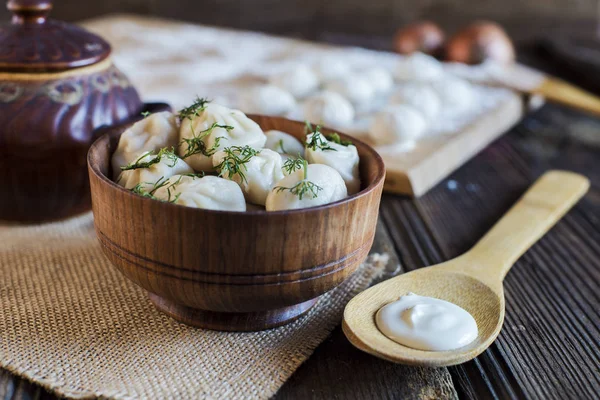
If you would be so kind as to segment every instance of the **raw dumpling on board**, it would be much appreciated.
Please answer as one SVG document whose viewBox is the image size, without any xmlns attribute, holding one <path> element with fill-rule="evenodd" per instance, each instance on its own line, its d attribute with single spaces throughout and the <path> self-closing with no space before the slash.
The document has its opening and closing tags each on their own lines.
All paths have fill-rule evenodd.
<svg viewBox="0 0 600 400">
<path fill-rule="evenodd" d="M 444 70 L 442 64 L 433 57 L 422 53 L 415 53 L 401 60 L 395 72 L 396 81 L 423 81 L 428 82 L 435 81 L 442 78 L 444 75 Z"/>
<path fill-rule="evenodd" d="M 379 145 L 387 145 L 399 143 L 403 143 L 413 145 L 425 132 L 427 128 L 427 122 L 421 113 L 414 108 L 408 105 L 401 104 L 399 105 L 392 105 L 387 107 L 375 115 L 370 128 L 369 135 L 373 142 Z"/>
<path fill-rule="evenodd" d="M 323 91 L 305 100 L 304 108 L 304 119 L 315 124 L 319 124 L 330 127 L 341 127 L 349 125 L 353 122 L 355 115 L 355 111 L 353 105 L 343 96 L 338 93 L 329 91 Z"/>
<path fill-rule="evenodd" d="M 306 169 L 306 174 L 304 167 L 296 170 L 289 175 L 279 181 L 267 197 L 266 206 L 266 211 L 274 211 L 305 208 L 317 206 L 326 204 L 341 200 L 347 197 L 347 190 L 344 181 L 338 172 L 334 169 L 326 165 L 316 164 L 309 164 Z"/>
<path fill-rule="evenodd" d="M 473 106 L 473 91 L 472 84 L 464 79 L 453 77 L 449 77 L 432 83 L 433 91 L 434 89 L 441 101 L 442 107 L 445 113 L 460 114 L 468 111 Z"/>
<path fill-rule="evenodd" d="M 349 195 L 359 192 L 361 184 L 359 174 L 359 156 L 356 148 L 353 144 L 343 142 L 337 135 L 333 138 L 337 140 L 330 140 L 321 133 L 317 132 L 307 135 L 306 143 L 306 158 L 309 163 L 314 164 L 322 164 L 327 165 L 335 169 L 340 175 L 344 181 Z"/>
<path fill-rule="evenodd" d="M 213 176 L 198 177 L 182 175 L 175 175 L 170 178 L 157 190 L 152 195 L 157 199 L 163 201 L 190 207 L 214 210 L 233 211 L 246 211 L 246 206 L 244 196 L 239 186 L 235 182 L 225 179 Z"/>
<path fill-rule="evenodd" d="M 261 205 L 265 205 L 267 196 L 272 189 L 275 183 L 283 179 L 282 160 L 280 154 L 269 149 L 256 150 L 249 147 L 230 147 L 216 153 L 213 157 L 213 164 L 215 168 L 223 178 L 236 182 L 242 190 L 247 201 L 253 204 Z"/>
<path fill-rule="evenodd" d="M 273 76 L 270 81 L 270 83 L 282 89 L 287 91 L 297 98 L 300 99 L 305 97 L 316 91 L 319 85 L 319 80 L 313 70 L 306 65 L 300 64 L 293 68 L 282 72 Z"/>
<path fill-rule="evenodd" d="M 423 114 L 424 117 L 428 120 L 435 118 L 439 115 L 442 106 L 441 101 L 436 91 L 428 84 L 414 82 L 416 83 L 408 83 L 399 86 L 389 99 L 389 104 L 403 104 L 411 106 Z"/>
<path fill-rule="evenodd" d="M 325 85 L 325 89 L 328 91 L 338 93 L 348 100 L 356 107 L 361 109 L 367 107 L 373 100 L 376 94 L 375 86 L 365 77 L 359 74 L 354 74 L 330 82 Z"/>
<path fill-rule="evenodd" d="M 287 91 L 275 85 L 260 85 L 249 89 L 243 96 L 240 108 L 246 113 L 276 116 L 283 116 L 291 112 L 295 109 L 297 104 L 295 98 Z"/>
<path fill-rule="evenodd" d="M 112 161 L 113 179 L 117 179 L 121 173 L 121 168 L 137 160 L 141 155 L 152 151 L 157 152 L 163 148 L 172 147 L 176 146 L 179 140 L 179 128 L 177 117 L 168 111 L 152 114 L 137 122 L 124 132 L 119 139 L 118 147 L 113 154 Z"/>
<path fill-rule="evenodd" d="M 191 115 L 184 115 L 181 120 L 179 155 L 193 168 L 197 171 L 213 171 L 212 156 L 215 152 L 231 146 L 249 146 L 256 149 L 263 148 L 267 138 L 258 124 L 246 116 L 243 112 L 212 103 L 206 103 Z"/>
</svg>

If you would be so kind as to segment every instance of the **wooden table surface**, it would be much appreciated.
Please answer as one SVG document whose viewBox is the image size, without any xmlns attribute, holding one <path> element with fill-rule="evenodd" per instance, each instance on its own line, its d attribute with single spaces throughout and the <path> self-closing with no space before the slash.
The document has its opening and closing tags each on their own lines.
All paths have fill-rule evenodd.
<svg viewBox="0 0 600 400">
<path fill-rule="evenodd" d="M 469 249 L 544 171 L 554 168 L 572 170 L 588 176 L 593 184 L 590 192 L 557 226 L 518 261 L 505 279 L 506 313 L 504 328 L 492 347 L 473 361 L 452 368 L 431 369 L 408 367 L 383 361 L 354 349 L 338 327 L 282 388 L 276 397 L 280 399 L 443 399 L 447 398 L 508 399 L 586 399 L 599 398 L 600 387 L 600 120 L 553 105 L 545 105 L 421 198 L 414 200 L 393 195 L 383 195 L 377 239 L 373 251 L 386 251 L 392 255 L 392 265 L 400 264 L 403 272 L 448 260 Z M 43 389 L 0 370 L 0 399 L 45 399 L 54 397 Z M 524 62 L 551 69 L 551 65 L 527 51 L 520 51 Z M 353 38 L 344 42 L 382 47 L 382 43 L 368 38 L 364 41 Z"/>
</svg>

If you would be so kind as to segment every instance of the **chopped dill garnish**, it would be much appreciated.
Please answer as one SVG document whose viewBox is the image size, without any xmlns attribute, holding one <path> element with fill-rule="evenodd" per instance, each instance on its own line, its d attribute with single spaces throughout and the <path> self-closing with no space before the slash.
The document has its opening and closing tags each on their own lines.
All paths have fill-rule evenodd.
<svg viewBox="0 0 600 400">
<path fill-rule="evenodd" d="M 248 182 L 244 171 L 248 171 L 246 165 L 250 160 L 253 157 L 260 153 L 260 150 L 253 149 L 252 147 L 245 145 L 247 146 L 236 146 L 228 147 L 223 150 L 225 156 L 223 160 L 216 168 L 219 172 L 219 176 L 225 176 L 231 179 L 233 176 L 238 175 L 241 182 Z"/>
<path fill-rule="evenodd" d="M 211 101 L 197 96 L 194 102 L 189 106 L 184 108 L 179 111 L 178 116 L 181 120 L 187 119 L 191 120 L 194 117 L 198 117 L 201 112 L 205 110 L 208 103 Z"/>
<path fill-rule="evenodd" d="M 160 178 L 154 183 L 150 182 L 143 182 L 139 183 L 131 189 L 132 192 L 139 195 L 143 197 L 152 198 L 150 199 L 159 200 L 153 195 L 157 190 L 167 185 L 168 179 L 165 179 L 164 176 Z M 147 185 L 152 185 L 151 189 L 147 191 Z"/>
<path fill-rule="evenodd" d="M 287 152 L 284 148 L 283 139 L 280 139 L 278 142 L 279 148 L 280 148 L 282 153 L 287 154 Z"/>
<path fill-rule="evenodd" d="M 182 176 L 185 176 L 190 177 L 194 179 L 199 178 L 203 178 L 205 175 L 206 174 L 202 171 L 201 171 L 197 173 L 192 173 L 182 174 Z"/>
<path fill-rule="evenodd" d="M 148 182 L 143 182 L 138 184 L 130 190 L 134 193 L 143 197 L 150 198 L 154 200 L 171 203 L 175 203 L 179 198 L 181 194 L 173 195 L 173 192 L 172 192 L 181 181 L 181 180 L 184 175 L 182 175 L 175 182 L 169 183 L 169 179 L 162 177 L 154 183 Z M 167 196 L 167 200 L 159 199 L 154 195 L 158 189 L 166 188 L 168 197 Z M 146 185 L 153 185 L 150 190 L 146 189 Z M 196 174 L 188 174 L 185 176 L 194 175 Z"/>
<path fill-rule="evenodd" d="M 170 161 L 170 164 L 166 164 L 171 168 L 175 166 L 178 162 L 179 158 L 175 152 L 175 148 L 168 148 L 166 147 L 159 150 L 159 152 L 155 154 L 153 150 L 142 154 L 137 160 L 125 166 L 121 167 L 121 171 L 125 171 L 146 168 L 148 168 L 156 164 L 160 163 L 163 157 Z M 147 161 L 141 161 L 148 156 L 155 156 Z"/>
<path fill-rule="evenodd" d="M 220 141 L 228 138 L 221 136 L 216 138 L 214 144 L 211 148 L 207 149 L 204 140 L 206 137 L 210 135 L 215 128 L 220 128 L 224 129 L 228 132 L 234 129 L 234 127 L 226 125 L 222 125 L 216 122 L 208 128 L 196 134 L 192 131 L 194 137 L 183 139 L 181 143 L 187 143 L 187 149 L 185 153 L 182 157 L 184 159 L 196 154 L 202 154 L 208 157 L 212 156 L 216 152 L 220 145 Z"/>
<path fill-rule="evenodd" d="M 320 131 L 320 126 L 317 126 L 311 136 L 310 141 L 307 141 L 305 147 L 314 151 L 318 149 L 324 151 L 338 151 L 330 146 L 327 140 Z"/>
<path fill-rule="evenodd" d="M 304 169 L 303 179 L 292 187 L 287 187 L 277 186 L 273 188 L 278 192 L 288 191 L 294 195 L 298 196 L 300 201 L 306 195 L 310 195 L 312 199 L 317 198 L 319 190 L 320 192 L 323 188 L 308 180 L 308 170 L 307 172 L 308 163 L 306 160 L 302 160 L 302 164 Z"/>
<path fill-rule="evenodd" d="M 331 141 L 337 144 L 342 145 L 347 147 L 348 146 L 353 145 L 353 143 L 352 142 L 348 140 L 349 141 L 342 140 L 339 134 L 337 133 L 333 133 L 333 134 L 326 136 L 327 140 Z"/>
<path fill-rule="evenodd" d="M 151 116 L 151 112 L 147 111 L 145 111 L 140 114 L 145 118 L 149 116 L 150 114 Z"/>
<path fill-rule="evenodd" d="M 285 161 L 282 168 L 283 168 L 287 175 L 291 174 L 295 171 L 301 169 L 304 165 L 305 160 L 299 155 L 297 159 L 290 158 Z"/>
</svg>

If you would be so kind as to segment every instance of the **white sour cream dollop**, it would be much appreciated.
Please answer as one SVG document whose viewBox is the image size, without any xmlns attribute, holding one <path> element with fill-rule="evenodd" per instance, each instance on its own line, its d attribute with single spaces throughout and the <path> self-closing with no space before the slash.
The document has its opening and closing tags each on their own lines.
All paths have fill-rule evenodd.
<svg viewBox="0 0 600 400">
<path fill-rule="evenodd" d="M 467 345 L 475 340 L 479 334 L 475 319 L 464 309 L 450 302 L 430 297 L 420 296 L 413 293 L 409 293 L 398 300 L 381 308 L 376 315 L 376 323 L 379 330 L 390 339 L 405 346 L 420 350 L 431 351 L 450 351 Z"/>
</svg>

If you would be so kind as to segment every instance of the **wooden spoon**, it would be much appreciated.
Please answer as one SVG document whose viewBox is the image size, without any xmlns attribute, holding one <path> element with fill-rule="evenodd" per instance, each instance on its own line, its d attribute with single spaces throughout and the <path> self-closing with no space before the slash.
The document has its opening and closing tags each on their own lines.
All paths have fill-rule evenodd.
<svg viewBox="0 0 600 400">
<path fill-rule="evenodd" d="M 554 225 L 589 189 L 589 179 L 577 174 L 563 171 L 551 171 L 544 174 L 497 224 L 468 252 L 452 260 L 438 265 L 420 269 L 387 280 L 363 292 L 350 301 L 345 309 L 342 327 L 345 334 L 354 346 L 377 357 L 403 364 L 436 367 L 454 365 L 468 361 L 483 352 L 497 337 L 503 324 L 505 305 L 502 280 L 516 260 Z M 376 312 L 383 306 L 409 292 L 442 299 L 456 304 L 468 311 L 476 320 L 479 332 L 478 338 L 470 344 L 457 350 L 441 352 L 417 350 L 398 344 L 382 334 L 377 327 L 375 321 Z"/>
</svg>

